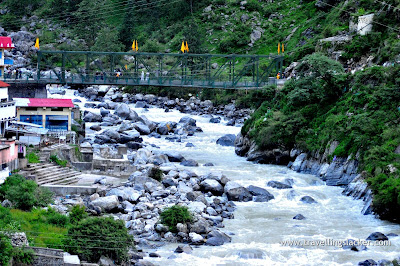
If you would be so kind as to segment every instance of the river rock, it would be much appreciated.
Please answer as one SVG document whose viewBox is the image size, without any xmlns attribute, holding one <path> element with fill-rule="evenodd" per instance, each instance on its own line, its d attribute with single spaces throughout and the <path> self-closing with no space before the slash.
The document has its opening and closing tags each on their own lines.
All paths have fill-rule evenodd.
<svg viewBox="0 0 400 266">
<path fill-rule="evenodd" d="M 115 114 L 119 116 L 120 118 L 124 120 L 128 118 L 130 114 L 131 109 L 130 108 L 127 104 L 123 103 L 120 103 L 115 111 Z"/>
<path fill-rule="evenodd" d="M 110 211 L 118 207 L 119 203 L 118 198 L 116 195 L 112 195 L 112 196 L 101 197 L 91 202 L 94 206 L 100 207 L 103 211 Z"/>
<path fill-rule="evenodd" d="M 214 117 L 210 119 L 209 122 L 212 123 L 220 123 L 221 119 L 220 117 Z"/>
<path fill-rule="evenodd" d="M 135 141 L 130 141 L 125 144 L 129 149 L 137 150 L 143 148 L 143 144 L 140 143 Z"/>
<path fill-rule="evenodd" d="M 268 186 L 279 189 L 289 189 L 293 187 L 291 186 L 278 181 L 270 181 L 267 183 L 267 187 Z"/>
<path fill-rule="evenodd" d="M 101 107 L 100 110 L 100 115 L 103 117 L 105 117 L 108 116 L 110 113 L 111 112 L 103 107 Z"/>
<path fill-rule="evenodd" d="M 224 190 L 224 189 L 221 184 L 217 181 L 212 179 L 206 179 L 200 183 L 201 190 L 205 192 L 210 192 L 214 195 L 216 196 L 220 196 L 223 194 Z"/>
<path fill-rule="evenodd" d="M 186 143 L 185 147 L 195 147 L 194 144 L 190 143 Z"/>
<path fill-rule="evenodd" d="M 224 146 L 234 146 L 234 144 L 236 136 L 233 134 L 227 134 L 219 138 L 216 142 L 218 144 Z"/>
<path fill-rule="evenodd" d="M 102 116 L 91 112 L 89 112 L 84 116 L 83 120 L 86 122 L 101 122 L 102 120 Z"/>
<path fill-rule="evenodd" d="M 358 263 L 359 266 L 374 266 L 378 265 L 373 259 L 369 259 Z"/>
<path fill-rule="evenodd" d="M 116 130 L 112 129 L 108 129 L 101 133 L 101 134 L 106 136 L 117 141 L 120 139 L 120 135 Z"/>
<path fill-rule="evenodd" d="M 309 196 L 303 196 L 300 200 L 301 202 L 309 204 L 317 203 L 317 201 L 311 197 Z"/>
<path fill-rule="evenodd" d="M 184 166 L 195 167 L 199 166 L 198 165 L 198 162 L 192 159 L 187 159 L 189 160 L 183 160 L 180 164 Z"/>
<path fill-rule="evenodd" d="M 208 222 L 205 218 L 201 217 L 199 217 L 197 221 L 192 224 L 189 225 L 190 232 L 194 232 L 198 234 L 207 234 L 209 231 L 210 233 L 210 226 Z"/>
<path fill-rule="evenodd" d="M 266 202 L 270 200 L 274 199 L 274 196 L 269 192 L 265 189 L 251 185 L 246 189 L 255 197 L 253 197 L 253 201 L 258 202 Z"/>
<path fill-rule="evenodd" d="M 293 219 L 298 220 L 302 220 L 307 219 L 301 214 L 297 214 L 297 215 L 293 217 Z"/>
<path fill-rule="evenodd" d="M 151 132 L 150 128 L 146 125 L 140 122 L 136 122 L 138 123 L 133 123 L 133 127 L 142 135 L 149 135 Z"/>
<path fill-rule="evenodd" d="M 388 240 L 388 237 L 382 233 L 380 232 L 373 232 L 375 233 L 370 234 L 366 240 L 378 241 L 383 240 Z"/>
<path fill-rule="evenodd" d="M 166 152 L 165 154 L 168 158 L 170 162 L 181 162 L 186 159 L 179 153 L 174 151 L 168 151 L 170 152 Z"/>
<path fill-rule="evenodd" d="M 215 246 L 219 246 L 225 244 L 223 243 L 227 243 L 231 242 L 231 237 L 230 237 L 226 234 L 218 230 L 214 230 L 208 234 L 207 238 L 206 245 Z"/>
<path fill-rule="evenodd" d="M 206 163 L 202 165 L 206 167 L 211 167 L 215 165 L 212 163 Z"/>
<path fill-rule="evenodd" d="M 194 244 L 202 244 L 204 242 L 204 238 L 200 235 L 196 233 L 192 232 L 190 234 L 189 232 L 189 237 L 190 241 Z"/>
<path fill-rule="evenodd" d="M 191 126 L 196 126 L 196 120 L 188 116 L 185 116 L 181 118 L 179 122 L 180 123 L 185 124 Z"/>
<path fill-rule="evenodd" d="M 99 124 L 95 124 L 91 126 L 90 125 L 90 129 L 96 131 L 100 131 L 102 129 L 101 126 L 97 125 Z"/>
<path fill-rule="evenodd" d="M 182 253 L 191 254 L 193 250 L 189 245 L 179 245 L 175 250 L 174 252 L 177 253 Z"/>
<path fill-rule="evenodd" d="M 228 198 L 228 200 L 235 201 L 245 201 L 243 202 L 251 201 L 253 196 L 252 195 L 248 190 L 237 183 L 232 181 L 228 181 L 230 182 L 227 182 L 224 188 L 224 191 Z"/>
<path fill-rule="evenodd" d="M 127 131 L 132 130 L 134 127 L 132 123 L 126 120 L 124 120 L 119 126 L 117 130 L 117 131 L 121 133 Z"/>
</svg>

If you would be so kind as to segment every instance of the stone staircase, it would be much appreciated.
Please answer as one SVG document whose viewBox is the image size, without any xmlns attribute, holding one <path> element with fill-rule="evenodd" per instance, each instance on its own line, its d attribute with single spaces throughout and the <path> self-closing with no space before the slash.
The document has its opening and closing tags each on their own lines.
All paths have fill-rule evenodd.
<svg viewBox="0 0 400 266">
<path fill-rule="evenodd" d="M 38 185 L 42 185 L 46 184 L 53 185 L 68 185 L 76 183 L 80 179 L 76 176 L 82 174 L 68 167 L 64 167 L 57 165 L 53 163 L 39 163 L 37 164 L 32 164 L 28 165 L 28 167 L 24 169 L 25 176 L 34 176 L 36 181 Z"/>
<path fill-rule="evenodd" d="M 61 148 L 65 146 L 68 147 L 66 144 L 54 144 L 54 145 L 46 147 L 40 150 L 39 155 L 39 160 L 42 164 L 43 163 L 49 162 L 50 155 L 52 151 L 58 149 L 56 148 Z"/>
</svg>

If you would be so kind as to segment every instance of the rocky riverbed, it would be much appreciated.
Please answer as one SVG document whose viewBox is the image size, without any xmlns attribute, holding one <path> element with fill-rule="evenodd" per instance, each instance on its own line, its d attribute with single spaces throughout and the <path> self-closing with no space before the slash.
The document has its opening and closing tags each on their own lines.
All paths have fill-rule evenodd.
<svg viewBox="0 0 400 266">
<path fill-rule="evenodd" d="M 126 156 L 137 168 L 123 186 L 107 187 L 107 180 L 97 180 L 105 186 L 98 193 L 87 197 L 76 197 L 72 202 L 83 202 L 93 214 L 111 215 L 124 221 L 136 240 L 140 252 L 132 253 L 132 259 L 143 264 L 168 265 L 214 265 L 218 264 L 249 265 L 295 264 L 300 265 L 351 265 L 367 259 L 380 260 L 397 258 L 400 245 L 400 240 L 395 235 L 400 233 L 398 225 L 376 219 L 371 215 L 362 215 L 363 202 L 341 195 L 343 188 L 328 186 L 319 178 L 313 175 L 299 173 L 280 166 L 255 164 L 235 154 L 232 136 L 239 134 L 240 128 L 229 126 L 224 123 L 210 123 L 210 117 L 200 111 L 195 115 L 184 114 L 172 109 L 156 108 L 150 105 L 138 107 L 135 102 L 113 101 L 114 92 L 108 89 L 100 102 L 86 99 L 68 90 L 64 98 L 73 97 L 86 113 L 84 117 L 97 117 L 97 121 L 87 122 L 86 138 L 82 141 L 98 149 L 104 145 L 113 149 L 118 145 L 131 145 Z M 336 246 L 282 246 L 284 240 L 365 239 L 375 232 L 381 232 L 389 237 L 391 246 L 342 247 Z M 194 224 L 180 224 L 178 233 L 169 232 L 158 222 L 161 209 L 174 204 L 187 205 L 195 214 Z M 150 169 L 159 166 L 164 176 L 161 183 L 149 177 Z M 124 119 L 115 114 L 118 108 Z M 159 128 L 168 129 L 164 136 Z M 132 129 L 121 130 L 122 125 Z M 126 135 L 131 139 L 125 143 Z M 100 130 L 89 128 L 99 126 Z M 148 127 L 150 131 L 139 128 Z"/>
</svg>

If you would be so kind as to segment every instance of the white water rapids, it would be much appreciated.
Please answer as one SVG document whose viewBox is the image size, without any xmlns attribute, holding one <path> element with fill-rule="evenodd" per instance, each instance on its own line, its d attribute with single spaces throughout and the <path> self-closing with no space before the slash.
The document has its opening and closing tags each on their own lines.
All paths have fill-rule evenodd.
<svg viewBox="0 0 400 266">
<path fill-rule="evenodd" d="M 365 240 L 372 232 L 393 233 L 400 234 L 400 225 L 377 219 L 372 215 L 365 216 L 360 213 L 364 202 L 341 195 L 343 188 L 326 186 L 318 177 L 297 173 L 281 166 L 255 164 L 235 154 L 233 147 L 224 147 L 216 144 L 216 140 L 224 134 L 237 134 L 241 128 L 208 123 L 209 119 L 191 115 L 204 131 L 186 139 L 181 142 L 170 142 L 163 138 L 159 139 L 144 137 L 144 141 L 157 145 L 163 151 L 177 151 L 186 158 L 198 161 L 200 165 L 210 162 L 216 166 L 210 167 L 190 167 L 190 169 L 200 175 L 212 171 L 220 171 L 228 177 L 244 186 L 253 185 L 265 188 L 276 197 L 268 202 L 236 202 L 237 208 L 234 213 L 235 219 L 224 219 L 224 227 L 221 231 L 234 233 L 231 242 L 218 247 L 202 246 L 193 250 L 192 254 L 178 254 L 173 252 L 178 244 L 168 244 L 156 250 L 162 258 L 144 258 L 157 265 L 354 265 L 367 259 L 379 260 L 383 259 L 392 260 L 400 255 L 400 237 L 389 237 L 391 246 L 368 246 L 367 250 L 356 252 L 336 246 L 284 246 L 279 243 L 286 240 L 312 240 L 319 241 L 328 240 L 343 241 L 348 239 Z M 132 108 L 140 115 L 145 115 L 149 119 L 157 122 L 176 121 L 187 115 L 174 111 L 165 113 L 163 109 L 152 108 L 148 110 Z M 266 183 L 271 180 L 282 181 L 289 177 L 294 180 L 293 189 L 296 195 L 290 200 L 287 196 L 290 190 L 280 190 L 268 187 Z M 263 259 L 240 259 L 239 252 L 255 250 L 263 254 Z M 73 96 L 73 91 L 67 90 L 66 96 L 52 95 L 58 98 L 79 98 L 83 102 L 78 104 L 82 107 L 86 101 L 80 97 Z M 299 201 L 301 197 L 307 195 L 312 197 L 319 203 L 315 204 L 306 204 Z M 305 216 L 306 220 L 293 220 L 294 216 L 299 213 Z M 195 147 L 184 147 L 187 142 L 193 143 Z M 177 258 L 168 259 L 173 253 Z"/>
</svg>

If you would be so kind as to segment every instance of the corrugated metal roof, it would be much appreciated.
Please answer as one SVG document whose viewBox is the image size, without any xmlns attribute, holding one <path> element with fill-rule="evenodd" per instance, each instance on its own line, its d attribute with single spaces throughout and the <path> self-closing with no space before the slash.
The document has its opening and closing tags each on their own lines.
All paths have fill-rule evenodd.
<svg viewBox="0 0 400 266">
<path fill-rule="evenodd" d="M 0 49 L 10 49 L 14 48 L 14 44 L 12 43 L 12 39 L 9 37 L 0 37 Z"/>
<path fill-rule="evenodd" d="M 71 99 L 60 99 L 40 98 L 14 98 L 17 107 L 69 107 L 73 108 L 74 106 Z"/>
</svg>

